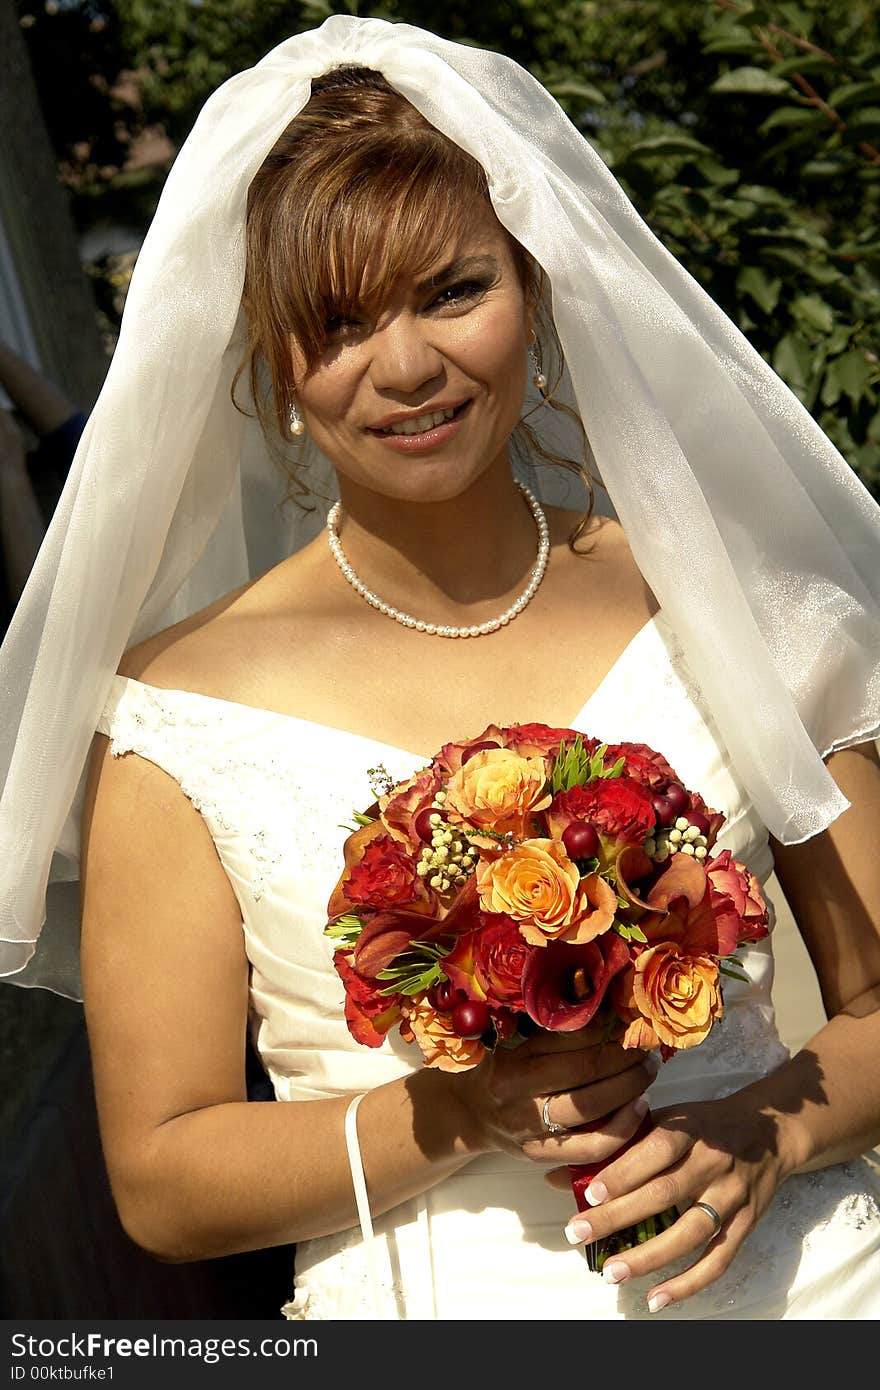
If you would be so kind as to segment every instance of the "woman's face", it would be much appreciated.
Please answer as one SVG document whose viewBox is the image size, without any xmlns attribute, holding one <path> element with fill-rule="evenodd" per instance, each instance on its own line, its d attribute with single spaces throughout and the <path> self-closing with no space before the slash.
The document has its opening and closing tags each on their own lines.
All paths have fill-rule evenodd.
<svg viewBox="0 0 880 1390">
<path fill-rule="evenodd" d="M 327 345 L 318 365 L 306 376 L 295 341 L 292 347 L 299 410 L 313 439 L 337 469 L 343 490 L 346 479 L 386 496 L 413 502 L 445 501 L 460 495 L 507 450 L 508 439 L 522 412 L 531 319 L 506 237 L 489 208 L 474 229 L 451 244 L 423 276 L 398 280 L 373 323 L 362 319 L 330 322 Z M 444 422 L 435 425 L 428 417 L 443 412 Z"/>
</svg>

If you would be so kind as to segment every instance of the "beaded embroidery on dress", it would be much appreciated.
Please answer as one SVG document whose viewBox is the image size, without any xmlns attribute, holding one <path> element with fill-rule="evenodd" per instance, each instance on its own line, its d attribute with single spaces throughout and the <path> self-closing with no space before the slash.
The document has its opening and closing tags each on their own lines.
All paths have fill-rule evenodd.
<svg viewBox="0 0 880 1390">
<path fill-rule="evenodd" d="M 369 800 L 367 770 L 380 758 L 395 779 L 411 774 L 424 759 L 373 740 L 301 719 L 187 691 L 160 689 L 117 675 L 99 724 L 116 757 L 131 751 L 157 764 L 175 779 L 205 820 L 239 903 L 250 971 L 250 1025 L 254 1042 L 279 1099 L 287 1102 L 362 1092 L 418 1069 L 421 1055 L 395 1037 L 376 1050 L 358 1047 L 344 1025 L 342 991 L 323 932 L 326 903 L 336 879 L 351 809 Z M 360 1229 L 307 1241 L 297 1251 L 295 1284 L 283 1316 L 294 1319 L 639 1319 L 648 1316 L 644 1294 L 657 1277 L 613 1287 L 589 1272 L 582 1254 L 565 1243 L 562 1227 L 573 1208 L 570 1198 L 547 1187 L 536 1165 L 495 1154 L 477 1160 L 374 1222 L 378 1291 L 372 1289 Z M 865 1319 L 880 1316 L 880 1182 L 869 1159 L 790 1178 L 725 1275 L 702 1294 L 664 1312 L 664 1319 Z M 598 738 L 647 742 L 661 751 L 682 779 L 728 816 L 719 840 L 764 883 L 774 867 L 766 830 L 754 812 L 663 612 L 642 628 L 571 723 Z M 726 1095 L 778 1066 L 788 1055 L 776 1033 L 770 993 L 773 975 L 771 938 L 742 952 L 748 983 L 726 981 L 724 1017 L 700 1047 L 672 1058 L 648 1092 L 653 1107 Z"/>
</svg>

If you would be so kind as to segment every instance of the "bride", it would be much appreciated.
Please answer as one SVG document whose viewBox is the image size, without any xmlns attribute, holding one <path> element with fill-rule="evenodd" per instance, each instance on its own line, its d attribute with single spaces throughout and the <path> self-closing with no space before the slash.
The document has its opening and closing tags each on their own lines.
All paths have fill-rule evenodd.
<svg viewBox="0 0 880 1390">
<path fill-rule="evenodd" d="M 767 510 L 744 529 L 750 463 L 731 486 L 728 429 L 744 449 L 758 415 L 737 367 L 718 350 L 721 314 L 706 307 L 700 344 L 681 316 L 697 291 L 635 303 L 637 244 L 657 288 L 671 275 L 643 224 L 607 241 L 593 302 L 570 263 L 547 275 L 549 229 L 524 211 L 507 149 L 493 145 L 484 167 L 422 109 L 484 83 L 489 110 L 505 114 L 492 64 L 515 70 L 532 100 L 553 104 L 515 65 L 402 26 L 335 16 L 217 92 L 180 157 L 139 264 L 118 353 L 75 477 L 30 585 L 33 612 L 50 564 L 60 574 L 92 466 L 107 488 L 105 545 L 130 550 L 117 592 L 79 576 L 105 653 L 116 651 L 104 681 L 96 643 L 91 759 L 81 793 L 82 979 L 104 1150 L 120 1217 L 132 1238 L 162 1260 L 186 1261 L 295 1241 L 299 1252 L 288 1317 L 490 1318 L 866 1318 L 878 1315 L 879 1188 L 861 1155 L 880 1140 L 880 1084 L 874 1079 L 880 985 L 877 710 L 865 655 L 879 615 L 830 523 L 811 578 L 786 548 L 809 542 L 812 516 L 772 511 L 809 488 L 809 451 L 825 451 L 823 481 L 879 540 L 877 508 L 808 431 L 783 386 L 766 370 L 784 407 L 761 420 L 761 458 L 797 459 L 801 483 L 767 477 Z M 582 1034 L 537 1037 L 460 1075 L 427 1070 L 400 1040 L 367 1051 L 349 1038 L 322 923 L 351 810 L 367 803 L 370 767 L 408 776 L 448 739 L 528 720 L 651 744 L 727 818 L 720 840 L 764 882 L 775 866 L 817 968 L 830 1021 L 792 1060 L 778 1042 L 769 1001 L 773 957 L 766 942 L 743 951 L 743 980 L 725 988 L 725 1017 L 702 1046 L 665 1064 Z M 242 502 L 249 474 L 228 439 L 243 418 L 222 394 L 245 383 L 263 438 L 332 465 L 341 504 L 311 542 L 261 567 Z M 526 411 L 530 462 L 559 458 L 548 419 L 583 420 L 621 520 L 542 505 L 511 469 Z M 247 114 L 234 104 L 260 66 L 266 135 L 248 171 L 239 318 L 212 279 L 233 174 L 224 162 Z M 582 1246 L 675 1204 L 682 1213 L 671 1229 L 590 1274 Z M 137 399 L 134 382 L 160 414 L 110 467 L 112 426 Z M 246 1104 L 243 1044 L 251 1036 L 282 1105 Z M 585 1213 L 574 1216 L 565 1165 L 608 1160 Z M 219 183 L 207 240 L 182 182 L 197 169 Z M 834 657 L 815 665 L 819 585 L 836 602 Z M 230 535 L 221 519 L 234 518 L 252 553 L 242 582 L 228 585 Z M 175 299 L 161 227 L 179 237 L 189 293 Z M 139 337 L 149 288 L 166 306 L 159 342 Z M 448 61 L 451 95 L 430 97 L 419 63 Z M 571 160 L 554 175 L 561 209 L 580 203 Z M 671 494 L 666 463 L 686 447 L 690 484 Z M 268 95 L 307 78 L 292 120 Z M 615 1159 L 650 1105 L 654 1130 Z M 558 134 L 583 161 L 582 143 L 555 107 Z M 615 302 L 619 334 L 606 334 L 602 305 Z M 537 153 L 549 160 L 552 141 L 531 122 Z M 628 384 L 612 373 L 626 359 L 634 365 Z M 762 370 L 736 342 L 756 381 Z"/>
</svg>

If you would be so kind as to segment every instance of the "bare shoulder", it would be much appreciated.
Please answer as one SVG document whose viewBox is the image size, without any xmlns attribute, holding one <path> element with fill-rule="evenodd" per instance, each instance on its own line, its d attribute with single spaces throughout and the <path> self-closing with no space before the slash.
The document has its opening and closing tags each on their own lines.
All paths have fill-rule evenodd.
<svg viewBox="0 0 880 1390">
<path fill-rule="evenodd" d="M 118 667 L 119 674 L 160 686 L 171 686 L 187 679 L 211 660 L 221 656 L 225 640 L 241 602 L 255 581 L 250 581 L 237 589 L 225 594 L 195 613 L 126 649 Z"/>
<path fill-rule="evenodd" d="M 119 673 L 161 688 L 175 688 L 231 698 L 255 699 L 276 665 L 279 645 L 304 643 L 322 617 L 319 566 L 322 550 L 312 542 L 260 576 L 251 579 L 181 621 L 126 649 L 118 667 Z"/>
<path fill-rule="evenodd" d="M 597 513 L 591 515 L 582 529 L 577 530 L 584 514 L 570 509 L 550 507 L 545 509 L 550 528 L 556 567 L 565 571 L 579 593 L 601 594 L 608 611 L 616 614 L 615 621 L 626 625 L 625 615 L 631 611 L 635 623 L 649 619 L 659 610 L 660 604 L 649 587 L 635 560 L 624 528 L 616 518 Z"/>
</svg>

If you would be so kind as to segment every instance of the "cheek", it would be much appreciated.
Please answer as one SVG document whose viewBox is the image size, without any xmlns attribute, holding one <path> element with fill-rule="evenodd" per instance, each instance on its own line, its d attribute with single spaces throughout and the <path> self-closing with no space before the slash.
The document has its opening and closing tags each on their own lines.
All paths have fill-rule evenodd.
<svg viewBox="0 0 880 1390">
<path fill-rule="evenodd" d="M 458 361 L 474 379 L 483 382 L 497 399 L 521 401 L 525 389 L 527 364 L 526 357 L 527 342 L 520 313 L 490 311 L 463 336 L 459 342 Z"/>
</svg>

